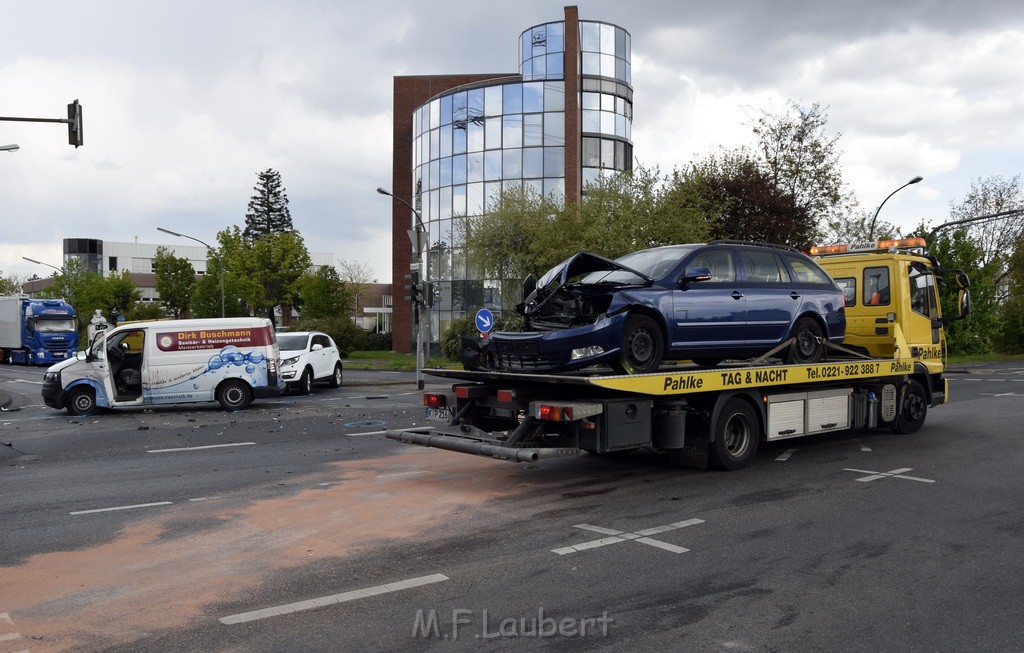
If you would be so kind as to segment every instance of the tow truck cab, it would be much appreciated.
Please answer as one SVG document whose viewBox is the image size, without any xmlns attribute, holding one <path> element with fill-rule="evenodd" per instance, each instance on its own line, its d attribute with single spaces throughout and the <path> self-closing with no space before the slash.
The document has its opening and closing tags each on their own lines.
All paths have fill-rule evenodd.
<svg viewBox="0 0 1024 653">
<path fill-rule="evenodd" d="M 941 269 L 935 258 L 926 254 L 924 238 L 911 238 L 898 240 L 886 240 L 873 245 L 853 247 L 845 245 L 833 245 L 811 248 L 811 254 L 843 290 L 847 320 L 844 347 L 872 357 L 889 358 L 894 357 L 893 325 L 899 323 L 909 349 L 910 357 L 925 367 L 928 374 L 940 374 L 945 368 L 946 351 L 943 325 L 947 322 L 965 317 L 970 311 L 969 278 L 962 270 Z M 959 288 L 957 316 L 943 318 L 938 286 L 951 281 Z"/>
</svg>

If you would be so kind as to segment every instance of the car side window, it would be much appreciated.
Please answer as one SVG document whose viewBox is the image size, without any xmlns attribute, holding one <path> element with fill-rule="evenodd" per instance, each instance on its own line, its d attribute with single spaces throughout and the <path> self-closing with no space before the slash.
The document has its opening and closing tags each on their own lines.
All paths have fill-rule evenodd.
<svg viewBox="0 0 1024 653">
<path fill-rule="evenodd" d="M 727 282 L 735 282 L 736 274 L 732 251 L 719 249 L 706 251 L 699 254 L 686 266 L 690 268 L 708 268 L 711 272 L 712 278 L 704 283 Z"/>
<path fill-rule="evenodd" d="M 780 283 L 784 281 L 789 281 L 789 274 L 780 266 L 780 262 L 775 253 L 767 251 L 742 250 L 741 257 L 745 280 L 749 282 L 766 283 Z"/>
<path fill-rule="evenodd" d="M 327 348 L 329 345 L 325 336 L 321 335 L 315 335 L 313 338 L 313 343 L 314 345 L 318 344 L 325 348 Z"/>
<path fill-rule="evenodd" d="M 833 281 L 828 275 L 809 259 L 795 255 L 788 255 L 787 259 L 797 282 L 802 283 L 811 283 L 832 285 Z"/>
</svg>

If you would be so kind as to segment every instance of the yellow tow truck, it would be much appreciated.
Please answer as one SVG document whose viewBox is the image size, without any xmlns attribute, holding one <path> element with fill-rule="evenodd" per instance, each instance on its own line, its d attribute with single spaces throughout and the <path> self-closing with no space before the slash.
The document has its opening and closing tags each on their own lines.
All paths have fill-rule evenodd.
<svg viewBox="0 0 1024 653">
<path fill-rule="evenodd" d="M 929 409 L 948 401 L 944 322 L 965 317 L 970 311 L 969 279 L 963 271 L 942 269 L 926 252 L 924 239 L 904 239 L 857 247 L 834 245 L 811 249 L 811 253 L 844 291 L 847 328 L 843 346 L 830 345 L 827 359 L 814 365 L 776 364 L 768 353 L 758 359 L 708 369 L 684 364 L 641 375 L 574 374 L 550 375 L 435 369 L 425 370 L 426 374 L 457 380 L 447 392 L 424 392 L 423 401 L 429 426 L 387 431 L 386 437 L 405 443 L 522 462 L 581 454 L 623 452 L 647 446 L 665 452 L 680 464 L 734 470 L 749 466 L 760 442 L 851 429 L 886 427 L 898 433 L 914 433 L 923 426 Z M 938 284 L 953 282 L 960 289 L 956 317 L 942 317 Z"/>
</svg>

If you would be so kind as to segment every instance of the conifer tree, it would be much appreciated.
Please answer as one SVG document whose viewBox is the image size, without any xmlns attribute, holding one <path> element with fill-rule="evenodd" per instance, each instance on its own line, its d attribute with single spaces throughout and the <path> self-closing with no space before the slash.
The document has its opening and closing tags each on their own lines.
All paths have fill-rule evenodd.
<svg viewBox="0 0 1024 653">
<path fill-rule="evenodd" d="M 258 180 L 248 206 L 243 236 L 246 241 L 251 242 L 268 235 L 295 231 L 288 207 L 288 199 L 278 171 L 269 168 L 258 174 Z"/>
</svg>

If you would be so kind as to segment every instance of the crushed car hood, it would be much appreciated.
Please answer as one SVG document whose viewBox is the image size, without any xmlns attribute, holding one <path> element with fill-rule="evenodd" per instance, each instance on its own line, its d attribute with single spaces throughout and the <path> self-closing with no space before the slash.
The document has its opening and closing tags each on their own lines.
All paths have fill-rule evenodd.
<svg viewBox="0 0 1024 653">
<path fill-rule="evenodd" d="M 601 271 L 623 270 L 635 274 L 648 282 L 652 281 L 649 277 L 633 269 L 601 256 L 587 252 L 580 252 L 551 268 L 537 281 L 537 290 L 543 289 L 554 290 L 566 284 L 568 280 L 578 275 Z M 548 288 L 557 279 L 558 281 L 557 287 Z"/>
</svg>

